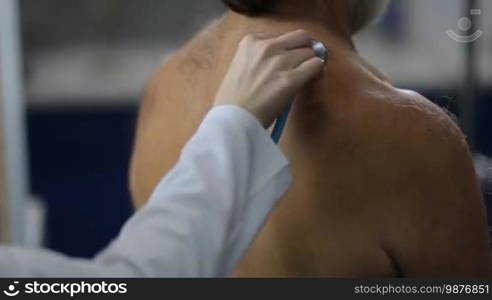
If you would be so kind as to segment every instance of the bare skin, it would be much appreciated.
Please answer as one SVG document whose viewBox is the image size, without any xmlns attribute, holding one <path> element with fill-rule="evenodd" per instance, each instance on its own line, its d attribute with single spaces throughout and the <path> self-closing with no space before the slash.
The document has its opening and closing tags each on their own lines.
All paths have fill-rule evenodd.
<svg viewBox="0 0 492 300">
<path fill-rule="evenodd" d="M 444 112 L 417 93 L 395 89 L 388 79 L 358 55 L 351 42 L 346 1 L 330 1 L 329 9 L 305 6 L 301 0 L 285 7 L 286 17 L 249 18 L 231 12 L 198 35 L 162 65 L 150 83 L 142 104 L 131 174 L 131 187 L 136 206 L 142 206 L 160 179 L 176 162 L 181 148 L 194 132 L 207 111 L 212 107 L 217 90 L 241 39 L 249 32 L 285 32 L 301 28 L 327 45 L 331 51 L 323 77 L 308 88 L 297 99 L 281 142 L 281 148 L 291 162 L 294 179 L 294 185 L 272 214 L 237 270 L 235 276 L 313 277 L 393 277 L 398 276 L 421 277 L 483 277 L 488 275 L 490 261 L 485 212 L 469 152 L 461 132 Z"/>
</svg>

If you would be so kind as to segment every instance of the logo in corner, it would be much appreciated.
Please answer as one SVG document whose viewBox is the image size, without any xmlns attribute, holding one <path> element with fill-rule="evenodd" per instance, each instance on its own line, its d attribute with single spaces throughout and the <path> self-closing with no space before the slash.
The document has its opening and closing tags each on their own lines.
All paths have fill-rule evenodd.
<svg viewBox="0 0 492 300">
<path fill-rule="evenodd" d="M 20 291 L 16 289 L 16 285 L 20 284 L 19 283 L 18 281 L 15 281 L 14 284 L 9 285 L 7 289 L 2 292 L 7 296 L 11 297 L 15 297 L 15 296 L 19 295 Z"/>
<path fill-rule="evenodd" d="M 461 43 L 470 43 L 476 41 L 485 33 L 481 30 L 477 30 L 473 33 L 469 35 L 463 35 L 454 31 L 450 29 L 446 32 L 449 37 L 454 40 Z M 472 20 L 467 17 L 463 17 L 458 20 L 458 29 L 463 33 L 467 32 L 472 28 L 473 24 Z M 470 10 L 470 15 L 474 16 L 478 16 L 482 14 L 482 12 L 479 8 Z"/>
</svg>

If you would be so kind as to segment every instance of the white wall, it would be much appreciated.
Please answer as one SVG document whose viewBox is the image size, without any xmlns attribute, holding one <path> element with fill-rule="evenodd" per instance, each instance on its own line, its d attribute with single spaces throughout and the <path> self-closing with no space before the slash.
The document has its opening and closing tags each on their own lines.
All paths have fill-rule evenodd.
<svg viewBox="0 0 492 300">
<path fill-rule="evenodd" d="M 403 38 L 404 43 L 395 45 L 374 36 L 370 30 L 358 38 L 358 45 L 361 52 L 369 60 L 384 70 L 400 85 L 416 86 L 426 88 L 448 88 L 458 84 L 462 77 L 464 68 L 463 61 L 463 52 L 465 44 L 459 43 L 449 38 L 446 33 L 450 28 L 459 33 L 457 22 L 459 18 L 464 17 L 463 10 L 465 0 L 393 0 L 403 5 L 405 14 L 410 26 L 408 31 Z M 492 22 L 490 16 L 492 12 L 492 1 L 479 1 L 482 11 L 483 24 L 479 27 L 485 32 L 483 36 L 476 42 L 478 49 L 480 75 L 484 83 L 492 84 L 492 68 L 491 64 L 492 54 Z"/>
<path fill-rule="evenodd" d="M 31 74 L 28 81 L 28 96 L 32 104 L 40 105 L 121 104 L 126 100 L 134 103 L 138 100 L 147 79 L 163 57 L 177 46 L 174 42 L 166 41 L 167 36 L 158 36 L 151 42 L 132 42 L 109 45 L 88 44 L 84 45 L 71 44 L 58 48 L 47 49 L 34 55 L 30 66 Z M 466 0 L 392 0 L 403 7 L 403 12 L 409 26 L 400 43 L 385 39 L 374 30 L 363 32 L 357 39 L 358 48 L 363 56 L 387 73 L 400 87 L 437 88 L 447 88 L 458 87 L 464 72 L 463 57 L 464 45 L 450 39 L 445 32 L 450 29 L 457 29 L 457 20 L 463 16 L 463 7 Z M 191 11 L 189 15 L 176 16 L 172 9 L 161 10 L 163 23 L 155 26 L 176 26 L 175 20 L 181 18 L 184 24 L 197 28 L 203 27 L 210 17 L 223 12 L 217 4 L 220 0 L 210 0 L 213 4 L 206 5 L 200 1 L 188 0 L 187 9 Z M 479 67 L 481 77 L 484 84 L 492 85 L 492 20 L 489 16 L 492 12 L 492 0 L 481 0 L 484 36 L 478 42 L 480 62 Z M 184 39 L 187 34 L 176 32 L 177 40 Z M 181 0 L 167 0 L 168 6 L 172 7 L 171 2 Z M 208 17 L 200 18 L 202 13 Z"/>
<path fill-rule="evenodd" d="M 11 223 L 10 225 L 12 241 L 18 244 L 22 244 L 24 240 L 24 216 L 24 204 L 28 197 L 26 158 L 26 142 L 25 135 L 23 87 L 22 83 L 20 50 L 17 11 L 17 0 L 0 0 L 0 82 L 1 88 L 0 103 L 1 107 L 0 128 L 5 147 L 2 152 L 5 165 L 6 183 L 6 197 L 8 205 Z"/>
</svg>

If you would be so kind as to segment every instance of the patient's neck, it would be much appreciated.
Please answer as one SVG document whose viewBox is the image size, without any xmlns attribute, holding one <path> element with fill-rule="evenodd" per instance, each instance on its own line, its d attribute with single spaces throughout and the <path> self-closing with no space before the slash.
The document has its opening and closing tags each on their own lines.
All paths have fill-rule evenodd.
<svg viewBox="0 0 492 300">
<path fill-rule="evenodd" d="M 306 5 L 306 1 L 292 0 L 283 0 L 281 6 L 277 6 L 274 13 L 254 18 L 241 15 L 232 12 L 227 15 L 225 19 L 227 23 L 237 25 L 238 30 L 248 32 L 285 32 L 298 29 L 303 29 L 307 31 L 315 38 L 329 44 L 329 48 L 343 50 L 354 51 L 355 49 L 351 35 L 350 17 L 348 1 L 341 0 L 337 1 L 316 0 L 311 0 L 310 5 Z"/>
</svg>

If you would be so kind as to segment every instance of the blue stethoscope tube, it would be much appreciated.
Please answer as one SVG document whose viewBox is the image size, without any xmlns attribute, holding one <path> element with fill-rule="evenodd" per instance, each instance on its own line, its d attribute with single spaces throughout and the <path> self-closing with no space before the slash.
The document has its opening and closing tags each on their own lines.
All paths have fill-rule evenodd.
<svg viewBox="0 0 492 300">
<path fill-rule="evenodd" d="M 271 137 L 276 144 L 278 144 L 282 135 L 284 129 L 287 123 L 290 112 L 292 109 L 293 103 L 295 99 L 289 102 L 288 106 L 277 119 L 272 133 Z M 313 41 L 312 45 L 313 49 L 318 57 L 325 61 L 327 54 L 327 49 L 322 42 L 318 41 Z"/>
</svg>

